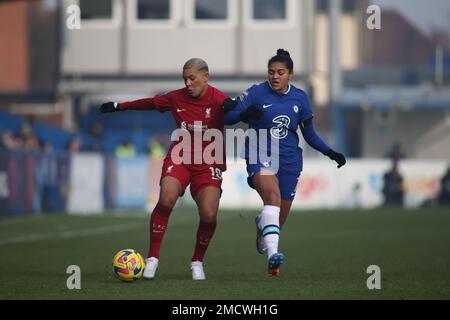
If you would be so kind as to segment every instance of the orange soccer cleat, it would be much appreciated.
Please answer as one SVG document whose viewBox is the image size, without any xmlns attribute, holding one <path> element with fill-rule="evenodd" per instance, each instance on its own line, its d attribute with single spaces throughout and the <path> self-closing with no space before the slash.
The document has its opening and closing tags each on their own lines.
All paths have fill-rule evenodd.
<svg viewBox="0 0 450 320">
<path fill-rule="evenodd" d="M 284 257 L 283 253 L 279 253 L 279 252 L 274 254 L 269 258 L 268 263 L 268 275 L 278 277 L 280 273 L 280 268 L 281 266 L 284 262 Z"/>
</svg>

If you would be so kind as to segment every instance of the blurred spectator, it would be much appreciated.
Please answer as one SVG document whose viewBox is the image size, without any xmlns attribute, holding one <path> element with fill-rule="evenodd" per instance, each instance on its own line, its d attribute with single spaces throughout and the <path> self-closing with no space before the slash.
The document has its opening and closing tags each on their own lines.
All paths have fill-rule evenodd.
<svg viewBox="0 0 450 320">
<path fill-rule="evenodd" d="M 403 158 L 405 158 L 405 155 L 402 149 L 401 143 L 397 141 L 397 143 L 396 141 L 388 152 L 387 151 L 386 157 L 389 158 L 395 162 Z"/>
<path fill-rule="evenodd" d="M 136 156 L 136 150 L 135 146 L 130 143 L 126 140 L 122 141 L 117 147 L 115 152 L 117 157 L 132 157 Z"/>
<path fill-rule="evenodd" d="M 449 166 L 445 174 L 441 179 L 441 185 L 440 183 L 441 189 L 438 198 L 439 204 L 445 205 L 449 205 L 450 203 L 450 166 Z"/>
<path fill-rule="evenodd" d="M 25 141 L 20 137 L 14 137 L 14 144 L 12 150 L 23 150 L 25 145 Z"/>
<path fill-rule="evenodd" d="M 13 150 L 15 147 L 15 138 L 11 130 L 7 129 L 3 131 L 2 131 L 1 135 L 0 146 L 0 150 Z"/>
<path fill-rule="evenodd" d="M 81 148 L 81 141 L 79 137 L 75 136 L 70 140 L 68 147 L 68 151 L 72 153 L 75 153 L 80 152 Z"/>
<path fill-rule="evenodd" d="M 98 144 L 94 142 L 95 143 L 92 143 L 90 150 L 91 151 L 95 153 L 101 153 L 103 151 L 101 146 Z"/>
<path fill-rule="evenodd" d="M 49 147 L 45 152 L 41 154 L 39 165 L 40 179 L 40 187 L 42 210 L 45 212 L 58 212 L 60 209 L 58 183 L 58 169 L 57 158 Z"/>
<path fill-rule="evenodd" d="M 25 141 L 29 138 L 34 135 L 33 129 L 31 123 L 28 121 L 24 120 L 22 126 L 21 125 L 19 136 Z"/>
<path fill-rule="evenodd" d="M 358 208 L 362 207 L 362 196 L 361 191 L 362 193 L 362 188 L 361 184 L 357 182 L 357 183 L 354 184 L 352 188 L 352 195 L 353 203 L 352 207 L 354 208 Z"/>
<path fill-rule="evenodd" d="M 155 159 L 160 160 L 164 158 L 166 151 L 156 137 L 150 137 L 147 146 L 147 148 L 150 156 Z"/>
<path fill-rule="evenodd" d="M 39 141 L 36 135 L 32 132 L 30 133 L 29 133 L 27 137 L 24 139 L 25 149 L 29 151 L 36 151 L 40 149 Z"/>
<path fill-rule="evenodd" d="M 344 197 L 343 204 L 344 206 L 350 208 L 361 208 L 363 203 L 362 198 L 362 187 L 360 183 L 359 182 L 355 182 L 352 186 L 351 190 L 345 198 Z"/>
<path fill-rule="evenodd" d="M 7 129 L 1 133 L 0 144 L 0 150 L 5 150 L 9 151 L 18 150 L 22 150 L 35 151 L 40 149 L 39 142 L 37 137 L 34 132 L 27 129 L 25 130 L 21 130 L 20 136 L 16 137 L 13 134 L 11 130 Z"/>
<path fill-rule="evenodd" d="M 383 177 L 384 183 L 382 192 L 384 196 L 384 205 L 396 205 L 403 206 L 403 198 L 404 194 L 403 185 L 403 178 L 398 169 L 398 161 L 393 161 L 392 167 L 389 171 L 385 173 Z"/>
<path fill-rule="evenodd" d="M 89 133 L 90 135 L 93 139 L 90 149 L 93 152 L 102 152 L 101 142 L 103 138 L 103 128 L 100 122 L 94 122 L 90 128 Z"/>
<path fill-rule="evenodd" d="M 42 144 L 42 148 L 45 153 L 49 153 L 53 152 L 53 145 L 49 142 L 45 142 Z"/>
<path fill-rule="evenodd" d="M 94 122 L 91 126 L 89 130 L 90 135 L 95 138 L 98 139 L 102 139 L 103 135 L 103 128 L 100 122 Z"/>
</svg>

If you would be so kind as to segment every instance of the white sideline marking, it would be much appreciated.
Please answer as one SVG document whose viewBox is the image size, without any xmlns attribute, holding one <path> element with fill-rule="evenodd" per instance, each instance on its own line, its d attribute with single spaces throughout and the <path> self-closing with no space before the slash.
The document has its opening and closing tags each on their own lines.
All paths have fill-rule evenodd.
<svg viewBox="0 0 450 320">
<path fill-rule="evenodd" d="M 114 233 L 126 231 L 138 228 L 143 224 L 131 223 L 129 224 L 108 226 L 79 230 L 70 230 L 58 232 L 51 234 L 34 234 L 6 239 L 0 240 L 0 245 L 19 244 L 17 243 L 36 242 L 51 239 L 56 239 L 60 238 L 65 239 L 80 237 L 84 237 L 91 236 Z"/>
</svg>

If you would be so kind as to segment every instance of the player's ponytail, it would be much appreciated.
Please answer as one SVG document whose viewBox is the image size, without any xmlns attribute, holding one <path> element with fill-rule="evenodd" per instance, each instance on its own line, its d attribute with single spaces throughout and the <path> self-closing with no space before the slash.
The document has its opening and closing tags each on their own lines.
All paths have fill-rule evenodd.
<svg viewBox="0 0 450 320">
<path fill-rule="evenodd" d="M 288 68 L 291 73 L 293 72 L 293 61 L 290 56 L 290 54 L 289 52 L 281 48 L 277 50 L 276 55 L 271 58 L 268 63 L 268 67 L 273 63 L 278 62 L 285 63 L 287 68 Z"/>
<path fill-rule="evenodd" d="M 284 55 L 288 57 L 290 57 L 290 56 L 289 52 L 285 50 L 280 48 L 280 49 L 277 50 L 276 55 Z"/>
</svg>

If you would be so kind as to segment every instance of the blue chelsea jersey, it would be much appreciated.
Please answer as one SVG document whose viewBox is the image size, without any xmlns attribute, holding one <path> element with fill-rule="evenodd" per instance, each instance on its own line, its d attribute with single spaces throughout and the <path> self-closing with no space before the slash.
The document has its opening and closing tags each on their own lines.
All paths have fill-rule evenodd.
<svg viewBox="0 0 450 320">
<path fill-rule="evenodd" d="M 290 84 L 287 93 L 279 93 L 272 89 L 268 81 L 254 85 L 244 92 L 241 97 L 237 98 L 238 103 L 236 108 L 226 113 L 224 118 L 225 124 L 233 124 L 239 122 L 241 113 L 251 106 L 256 106 L 263 110 L 263 115 L 260 120 L 249 119 L 249 128 L 254 130 L 267 129 L 267 152 L 271 153 L 270 141 L 278 142 L 279 148 L 279 162 L 281 166 L 285 166 L 292 165 L 301 171 L 302 165 L 302 151 L 299 145 L 299 139 L 297 131 L 301 122 L 312 118 L 313 116 L 307 94 L 302 90 Z M 245 156 L 247 159 L 250 150 L 256 146 L 246 143 L 245 150 Z"/>
</svg>

